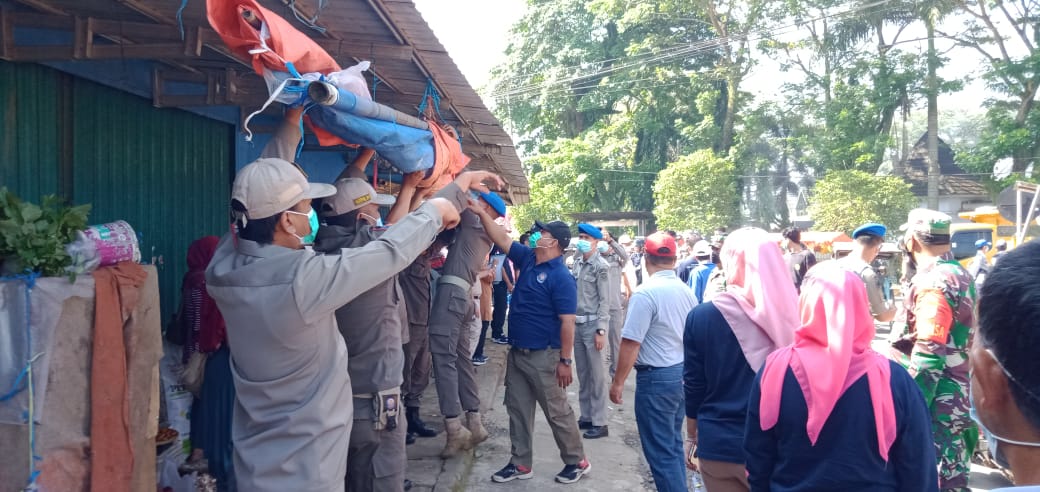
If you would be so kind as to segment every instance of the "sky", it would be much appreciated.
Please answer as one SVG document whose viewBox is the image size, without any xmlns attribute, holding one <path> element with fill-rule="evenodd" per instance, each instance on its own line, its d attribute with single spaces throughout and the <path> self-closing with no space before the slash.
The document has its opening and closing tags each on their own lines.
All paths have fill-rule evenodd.
<svg viewBox="0 0 1040 492">
<path fill-rule="evenodd" d="M 526 8 L 526 0 L 414 0 L 416 6 L 469 82 L 485 100 L 489 108 L 494 103 L 485 96 L 491 91 L 480 90 L 489 82 L 491 69 L 504 60 L 504 52 L 508 44 L 510 27 L 523 17 Z M 778 100 L 780 96 L 779 86 L 785 81 L 795 79 L 794 73 L 788 74 L 781 71 L 779 64 L 765 56 L 758 56 L 756 65 L 745 80 L 741 88 L 754 94 L 759 100 Z M 984 101 L 990 95 L 982 83 L 977 80 L 969 83 L 958 93 L 941 95 L 939 101 L 940 110 L 973 113 L 985 112 Z M 976 72 L 981 64 L 980 58 L 972 52 L 960 50 L 948 53 L 950 60 L 940 72 L 940 76 L 951 78 Z M 923 27 L 916 26 L 906 30 L 901 39 L 923 38 Z M 940 42 L 938 46 L 941 51 L 950 47 Z M 924 112 L 923 106 L 914 110 Z"/>
</svg>

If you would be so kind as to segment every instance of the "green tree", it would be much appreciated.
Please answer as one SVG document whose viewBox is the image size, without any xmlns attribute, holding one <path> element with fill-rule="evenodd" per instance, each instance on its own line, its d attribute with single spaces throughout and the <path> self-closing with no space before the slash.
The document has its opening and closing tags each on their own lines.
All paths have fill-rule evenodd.
<svg viewBox="0 0 1040 492">
<path fill-rule="evenodd" d="M 1040 106 L 1037 95 L 1040 90 L 1040 0 L 997 1 L 953 0 L 964 15 L 964 23 L 962 32 L 938 32 L 959 46 L 971 49 L 984 59 L 984 79 L 992 89 L 1005 96 L 988 101 L 987 123 L 977 145 L 957 157 L 969 169 L 981 172 L 992 172 L 995 163 L 1006 158 L 1012 158 L 1012 172 L 1021 177 L 1032 166 L 1032 175 L 1026 178 L 1040 178 L 1040 127 Z"/>
<path fill-rule="evenodd" d="M 732 226 L 740 218 L 736 178 L 736 167 L 730 159 L 718 156 L 708 148 L 681 157 L 667 166 L 658 176 L 654 185 L 655 213 L 658 227 L 664 229 L 694 229 L 702 231 L 709 231 L 721 226 Z"/>
<path fill-rule="evenodd" d="M 810 214 L 815 222 L 814 229 L 820 230 L 849 232 L 866 222 L 877 222 L 885 225 L 891 230 L 903 223 L 908 212 L 917 205 L 917 200 L 910 191 L 910 185 L 900 178 L 889 176 L 878 176 L 856 170 L 832 171 L 814 185 L 809 203 Z"/>
</svg>

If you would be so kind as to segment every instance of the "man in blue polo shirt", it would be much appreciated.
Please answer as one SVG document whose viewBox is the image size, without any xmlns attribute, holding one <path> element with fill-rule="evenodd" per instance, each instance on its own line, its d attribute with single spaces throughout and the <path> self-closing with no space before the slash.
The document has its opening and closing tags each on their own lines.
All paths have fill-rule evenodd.
<svg viewBox="0 0 1040 492">
<path fill-rule="evenodd" d="M 504 229 L 489 227 L 495 221 L 484 209 L 474 207 L 494 243 L 505 252 L 519 273 L 508 315 L 508 323 L 512 345 L 507 361 L 505 402 L 510 421 L 510 434 L 512 454 L 509 464 L 492 476 L 492 481 L 501 482 L 532 478 L 534 415 L 536 402 L 542 406 L 551 427 L 566 467 L 554 477 L 558 483 L 573 483 L 589 472 L 591 467 L 586 457 L 574 412 L 567 400 L 565 389 L 573 380 L 573 356 L 577 302 L 577 285 L 561 257 L 571 238 L 570 228 L 564 222 L 535 223 L 527 246 L 511 240 Z"/>
</svg>

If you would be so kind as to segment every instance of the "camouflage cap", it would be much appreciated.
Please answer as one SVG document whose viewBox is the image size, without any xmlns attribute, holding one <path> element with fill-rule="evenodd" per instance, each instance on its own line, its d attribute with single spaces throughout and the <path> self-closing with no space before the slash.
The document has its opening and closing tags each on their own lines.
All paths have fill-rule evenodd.
<svg viewBox="0 0 1040 492">
<path fill-rule="evenodd" d="M 951 217 L 945 213 L 923 208 L 918 208 L 910 211 L 908 215 L 907 222 L 900 227 L 900 230 L 914 233 L 919 238 L 928 243 L 935 244 L 945 244 L 949 243 L 950 237 L 950 231 Z"/>
</svg>

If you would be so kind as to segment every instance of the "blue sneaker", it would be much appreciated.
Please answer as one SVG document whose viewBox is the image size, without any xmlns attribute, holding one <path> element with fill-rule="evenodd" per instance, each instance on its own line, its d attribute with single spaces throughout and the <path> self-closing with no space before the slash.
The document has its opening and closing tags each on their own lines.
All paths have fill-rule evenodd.
<svg viewBox="0 0 1040 492">
<path fill-rule="evenodd" d="M 472 364 L 475 366 L 481 366 L 486 364 L 488 360 L 486 356 L 474 356 L 472 359 Z"/>
<path fill-rule="evenodd" d="M 526 480 L 533 477 L 533 471 L 529 468 L 509 463 L 502 469 L 494 474 L 492 477 L 493 482 L 503 483 L 518 479 L 522 480 Z"/>
</svg>

